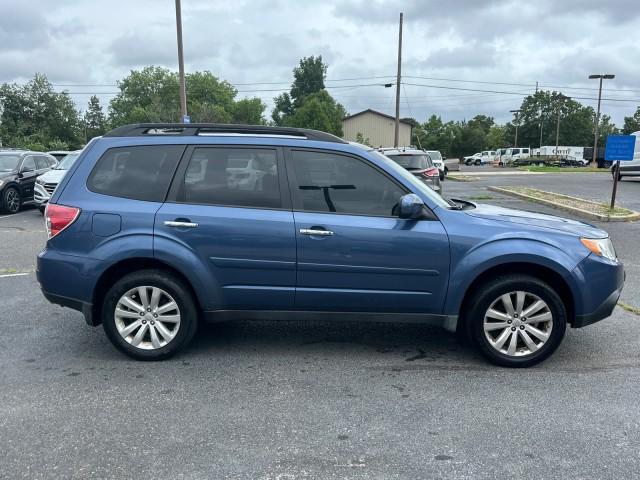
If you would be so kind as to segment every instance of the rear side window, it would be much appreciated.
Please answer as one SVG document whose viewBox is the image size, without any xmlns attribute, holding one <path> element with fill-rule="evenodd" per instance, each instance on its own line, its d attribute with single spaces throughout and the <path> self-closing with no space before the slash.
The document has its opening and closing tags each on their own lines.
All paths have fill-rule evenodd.
<svg viewBox="0 0 640 480">
<path fill-rule="evenodd" d="M 259 148 L 205 148 L 195 148 L 187 167 L 181 191 L 178 197 L 180 201 L 187 203 L 258 208 L 280 208 L 282 204 L 278 178 L 277 151 L 273 149 Z"/>
<path fill-rule="evenodd" d="M 113 196 L 139 200 L 158 202 L 164 201 L 166 193 L 182 153 L 185 147 L 177 145 L 158 145 L 154 146 L 136 146 L 112 148 L 106 151 L 96 164 L 88 179 L 87 186 L 92 192 Z"/>
<path fill-rule="evenodd" d="M 49 165 L 47 157 L 41 156 L 37 156 L 35 160 L 36 162 L 37 170 L 41 170 L 49 168 L 50 165 Z"/>
</svg>

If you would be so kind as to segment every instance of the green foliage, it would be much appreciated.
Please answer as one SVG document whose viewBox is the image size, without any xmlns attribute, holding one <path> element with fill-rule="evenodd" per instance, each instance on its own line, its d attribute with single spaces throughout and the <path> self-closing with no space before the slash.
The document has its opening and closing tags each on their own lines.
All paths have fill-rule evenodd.
<svg viewBox="0 0 640 480">
<path fill-rule="evenodd" d="M 640 130 L 640 105 L 636 110 L 633 116 L 627 117 L 624 118 L 624 125 L 622 131 L 623 134 L 630 134 Z"/>
<path fill-rule="evenodd" d="M 293 69 L 294 80 L 289 93 L 283 93 L 274 99 L 275 106 L 272 112 L 272 118 L 275 125 L 317 129 L 342 136 L 342 121 L 346 114 L 344 107 L 335 101 L 324 88 L 324 81 L 327 69 L 327 65 L 322 62 L 322 56 L 301 58 L 298 66 Z"/>
<path fill-rule="evenodd" d="M 93 94 L 90 98 L 84 117 L 85 136 L 87 141 L 95 137 L 103 134 L 106 130 L 106 118 L 97 96 Z"/>
<path fill-rule="evenodd" d="M 148 122 L 180 122 L 179 89 L 179 81 L 177 73 L 162 67 L 151 66 L 139 71 L 133 71 L 118 83 L 120 92 L 110 103 L 110 122 L 112 127 L 129 123 Z M 227 81 L 220 80 L 209 71 L 189 73 L 185 76 L 187 100 L 187 110 L 193 122 L 218 123 L 240 123 L 263 124 L 264 104 L 258 98 L 235 101 L 237 90 Z"/>
<path fill-rule="evenodd" d="M 364 136 L 361 132 L 357 132 L 356 137 L 356 142 L 364 145 L 371 146 L 372 146 L 370 143 L 370 139 L 367 137 L 366 139 Z"/>
<path fill-rule="evenodd" d="M 72 148 L 77 148 L 81 145 L 80 124 L 79 113 L 76 109 L 69 95 L 65 92 L 59 93 L 54 91 L 52 86 L 45 75 L 36 74 L 33 79 L 23 86 L 3 84 L 0 88 L 0 138 L 4 146 L 48 150 L 53 145 L 65 144 Z"/>
<path fill-rule="evenodd" d="M 485 142 L 486 147 L 491 150 L 495 150 L 502 147 L 507 143 L 506 138 L 506 127 L 499 125 L 492 125 L 489 130 L 486 137 Z"/>
<path fill-rule="evenodd" d="M 346 114 L 344 108 L 331 97 L 326 90 L 321 90 L 306 97 L 300 107 L 296 109 L 293 115 L 285 119 L 285 125 L 294 127 L 314 129 L 334 134 L 338 136 L 342 136 L 342 121 Z"/>
</svg>

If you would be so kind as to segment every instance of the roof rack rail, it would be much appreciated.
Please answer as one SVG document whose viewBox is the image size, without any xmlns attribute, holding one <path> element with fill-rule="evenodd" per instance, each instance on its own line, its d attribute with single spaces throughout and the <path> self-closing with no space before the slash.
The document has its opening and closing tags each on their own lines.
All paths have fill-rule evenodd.
<svg viewBox="0 0 640 480">
<path fill-rule="evenodd" d="M 105 137 L 131 137 L 148 135 L 169 136 L 221 135 L 219 136 L 229 135 L 266 136 L 285 137 L 336 143 L 347 143 L 346 141 L 334 135 L 316 130 L 285 127 L 276 127 L 256 125 L 230 124 L 218 124 L 196 123 L 192 124 L 174 123 L 142 123 L 126 125 L 118 127 L 103 135 Z"/>
</svg>

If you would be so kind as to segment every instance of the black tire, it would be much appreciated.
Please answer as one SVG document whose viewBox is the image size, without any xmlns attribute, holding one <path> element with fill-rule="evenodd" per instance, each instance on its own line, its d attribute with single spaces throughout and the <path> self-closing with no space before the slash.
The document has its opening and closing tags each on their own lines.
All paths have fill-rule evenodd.
<svg viewBox="0 0 640 480">
<path fill-rule="evenodd" d="M 439 177 L 441 181 L 444 181 L 445 179 L 445 175 L 444 171 L 440 171 L 442 172 L 439 172 Z"/>
<path fill-rule="evenodd" d="M 479 166 L 481 165 L 481 161 L 480 160 L 476 160 L 475 162 L 475 166 Z"/>
<path fill-rule="evenodd" d="M 566 330 L 567 320 L 566 308 L 559 295 L 549 285 L 535 277 L 527 275 L 508 275 L 499 277 L 481 286 L 466 304 L 470 306 L 463 316 L 463 334 L 479 351 L 484 357 L 492 363 L 500 366 L 516 368 L 525 368 L 538 364 L 548 358 L 558 347 L 562 341 Z M 489 342 L 484 333 L 484 318 L 485 314 L 494 301 L 504 294 L 518 290 L 528 292 L 538 297 L 546 303 L 553 317 L 553 325 L 548 339 L 536 352 L 522 356 L 510 356 L 497 351 Z"/>
<path fill-rule="evenodd" d="M 38 208 L 39 212 L 43 215 L 44 215 L 46 207 L 46 205 L 39 205 Z"/>
<path fill-rule="evenodd" d="M 198 324 L 198 309 L 189 288 L 179 279 L 169 272 L 153 269 L 155 270 L 141 270 L 124 276 L 113 285 L 106 294 L 102 307 L 102 322 L 106 335 L 116 348 L 125 354 L 137 360 L 151 361 L 167 359 L 189 344 L 195 334 Z M 180 313 L 180 325 L 175 337 L 165 345 L 157 349 L 145 350 L 133 346 L 124 339 L 117 330 L 114 312 L 118 301 L 126 292 L 138 286 L 145 286 L 158 287 L 170 294 L 178 305 Z"/>
<path fill-rule="evenodd" d="M 4 190 L 3 197 L 3 207 L 6 212 L 10 214 L 15 214 L 19 212 L 22 203 L 19 191 L 15 187 L 10 187 Z"/>
</svg>

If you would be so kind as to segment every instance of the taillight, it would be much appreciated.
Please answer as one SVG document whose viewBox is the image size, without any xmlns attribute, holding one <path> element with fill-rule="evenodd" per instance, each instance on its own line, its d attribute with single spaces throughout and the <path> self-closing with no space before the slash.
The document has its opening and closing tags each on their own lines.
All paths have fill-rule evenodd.
<svg viewBox="0 0 640 480">
<path fill-rule="evenodd" d="M 439 176 L 439 172 L 437 168 L 436 167 L 432 167 L 423 172 L 423 175 L 426 177 L 432 177 Z"/>
<path fill-rule="evenodd" d="M 74 222 L 79 215 L 81 210 L 78 208 L 54 204 L 48 204 L 45 211 L 45 221 L 47 230 L 48 238 L 51 239 Z"/>
</svg>

